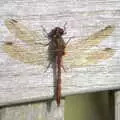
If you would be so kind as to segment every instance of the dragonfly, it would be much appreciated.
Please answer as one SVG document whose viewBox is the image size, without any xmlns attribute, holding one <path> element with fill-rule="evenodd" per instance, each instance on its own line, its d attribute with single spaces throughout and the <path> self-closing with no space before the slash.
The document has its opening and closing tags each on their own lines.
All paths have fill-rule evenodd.
<svg viewBox="0 0 120 120">
<path fill-rule="evenodd" d="M 61 93 L 61 69 L 62 67 L 65 71 L 63 64 L 63 62 L 70 65 L 68 66 L 72 68 L 77 67 L 83 67 L 97 64 L 112 57 L 113 56 L 115 52 L 112 48 L 108 47 L 100 49 L 92 50 L 91 51 L 92 48 L 98 46 L 106 38 L 111 35 L 114 30 L 115 26 L 113 25 L 109 25 L 102 29 L 96 32 L 84 39 L 83 40 L 79 39 L 75 41 L 70 39 L 66 42 L 63 38 L 63 36 L 65 33 L 65 25 L 63 28 L 57 27 L 53 28 L 49 33 L 43 35 L 43 34 L 40 33 L 46 32 L 44 28 L 44 31 L 39 31 L 39 32 L 31 30 L 27 27 L 21 22 L 17 20 L 13 19 L 6 19 L 5 21 L 5 25 L 11 34 L 13 34 L 15 38 L 16 38 L 25 43 L 25 47 L 23 44 L 14 42 L 15 41 L 7 41 L 1 46 L 5 53 L 6 53 L 10 56 L 16 60 L 18 60 L 26 64 L 40 65 L 44 66 L 45 64 L 49 62 L 48 67 L 50 67 L 50 65 L 54 66 L 55 74 L 56 78 L 54 79 L 58 82 L 56 82 L 56 93 L 55 91 L 56 101 L 58 106 L 60 105 Z"/>
</svg>

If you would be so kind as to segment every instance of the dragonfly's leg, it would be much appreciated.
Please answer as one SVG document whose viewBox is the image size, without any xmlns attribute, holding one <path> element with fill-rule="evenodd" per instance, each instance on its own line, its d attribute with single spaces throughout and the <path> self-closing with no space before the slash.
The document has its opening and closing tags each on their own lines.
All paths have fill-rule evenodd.
<svg viewBox="0 0 120 120">
<path fill-rule="evenodd" d="M 61 60 L 61 66 L 63 69 L 65 73 L 66 71 L 66 70 L 63 64 L 63 60 Z"/>
<path fill-rule="evenodd" d="M 44 26 L 41 26 L 42 30 L 44 34 L 44 36 L 48 38 L 48 34 L 46 28 L 45 30 Z"/>
<path fill-rule="evenodd" d="M 50 62 L 47 66 L 45 71 L 43 72 L 47 72 L 48 68 L 50 68 L 50 65 L 53 63 Z"/>
<path fill-rule="evenodd" d="M 66 31 L 66 28 L 67 22 L 65 22 L 63 27 L 64 33 L 64 34 L 68 33 Z"/>
<path fill-rule="evenodd" d="M 62 69 L 63 67 L 64 72 L 66 72 L 66 70 L 64 66 L 65 65 L 61 65 Z"/>
<path fill-rule="evenodd" d="M 41 26 L 44 36 L 44 37 L 48 38 L 48 34 L 46 30 L 43 26 Z M 41 43 L 36 43 L 39 44 L 40 44 L 44 46 L 48 46 L 50 42 L 49 42 L 46 44 L 39 42 Z"/>
<path fill-rule="evenodd" d="M 71 36 L 65 44 L 66 45 L 69 43 L 72 38 Z"/>
</svg>

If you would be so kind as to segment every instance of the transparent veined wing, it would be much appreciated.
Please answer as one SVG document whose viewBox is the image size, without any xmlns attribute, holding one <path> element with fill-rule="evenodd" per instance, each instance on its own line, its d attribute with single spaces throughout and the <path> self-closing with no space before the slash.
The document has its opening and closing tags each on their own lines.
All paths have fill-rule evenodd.
<svg viewBox="0 0 120 120">
<path fill-rule="evenodd" d="M 18 38 L 27 44 L 28 45 L 27 49 L 22 43 L 11 43 L 10 45 L 10 42 L 5 42 L 2 47 L 5 52 L 9 54 L 8 55 L 17 60 L 19 60 L 25 63 L 41 65 L 46 64 L 48 58 L 47 57 L 47 47 L 44 46 L 38 43 L 35 42 L 37 41 L 42 42 L 47 39 L 45 38 L 42 33 L 40 37 L 40 34 L 36 34 L 38 33 L 36 31 L 32 31 L 30 30 L 21 23 L 16 20 L 11 19 L 7 19 L 6 21 L 5 19 L 5 24 L 8 29 L 11 33 L 15 35 L 16 38 Z M 8 41 L 10 40 L 5 40 Z"/>
<path fill-rule="evenodd" d="M 19 44 L 18 45 L 14 44 L 4 44 L 3 47 L 4 51 L 9 55 L 12 57 L 25 63 L 36 64 L 41 65 L 39 64 L 47 63 L 44 61 L 47 61 L 47 47 L 41 46 L 40 44 L 36 44 L 36 39 L 40 41 L 40 42 L 45 40 L 44 39 L 43 36 L 38 36 L 35 31 L 31 31 L 21 23 L 15 20 L 11 19 L 8 19 L 4 22 L 11 33 L 15 34 L 15 36 L 29 45 L 30 46 L 29 50 L 27 47 L 27 49 Z M 113 56 L 114 52 L 114 50 L 110 48 L 106 48 L 102 50 L 92 51 L 85 51 L 87 50 L 94 46 L 98 45 L 98 44 L 113 32 L 114 28 L 114 26 L 110 26 L 110 25 L 103 29 L 93 34 L 86 39 L 81 41 L 79 40 L 76 42 L 70 42 L 66 48 L 66 53 L 67 53 L 64 58 L 64 62 L 71 65 L 72 67 L 77 66 L 85 66 L 98 63 L 99 61 L 107 59 Z"/>
<path fill-rule="evenodd" d="M 46 64 L 47 60 L 47 57 L 45 53 L 47 50 L 45 50 L 41 48 L 40 48 L 39 52 L 38 50 L 34 50 L 29 48 L 26 49 L 26 48 L 20 45 L 14 44 L 15 43 L 11 44 L 6 44 L 6 42 L 3 46 L 3 50 L 7 53 L 8 53 L 8 55 L 17 60 L 21 61 L 25 63 L 38 65 L 42 65 Z"/>
<path fill-rule="evenodd" d="M 98 45 L 102 40 L 106 40 L 104 39 L 109 36 L 113 31 L 115 27 L 110 25 L 101 30 L 93 34 L 86 39 L 81 41 L 79 39 L 76 43 L 72 43 L 68 44 L 67 48 L 66 49 L 66 56 L 64 56 L 64 62 L 69 63 L 71 67 L 75 67 L 75 66 L 77 67 L 90 65 L 95 64 L 101 61 L 109 58 L 113 56 L 114 52 L 115 51 L 111 48 L 106 48 L 101 50 L 89 51 L 89 49 L 93 47 Z"/>
<path fill-rule="evenodd" d="M 29 45 L 33 45 L 32 46 L 34 45 L 36 41 L 42 41 L 44 42 L 48 39 L 41 33 L 43 32 L 39 32 L 39 35 L 37 31 L 32 31 L 21 23 L 21 22 L 18 21 L 13 19 L 6 19 L 5 22 L 5 24 L 9 31 L 10 32 L 13 34 L 19 39 L 23 41 Z"/>
</svg>

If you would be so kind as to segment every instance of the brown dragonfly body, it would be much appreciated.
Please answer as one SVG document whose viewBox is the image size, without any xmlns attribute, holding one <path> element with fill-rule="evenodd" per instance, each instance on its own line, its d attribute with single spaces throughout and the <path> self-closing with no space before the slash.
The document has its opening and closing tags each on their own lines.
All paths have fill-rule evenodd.
<svg viewBox="0 0 120 120">
<path fill-rule="evenodd" d="M 61 91 L 61 66 L 63 66 L 62 63 L 62 57 L 65 53 L 65 49 L 66 45 L 62 37 L 62 36 L 64 33 L 64 29 L 57 27 L 53 29 L 52 29 L 50 33 L 49 32 L 48 37 L 50 40 L 48 49 L 49 55 L 48 60 L 49 58 L 50 63 L 54 63 L 53 64 L 55 63 L 55 71 L 57 83 L 56 81 L 57 84 L 56 85 L 56 99 L 58 107 L 60 105 Z"/>
</svg>

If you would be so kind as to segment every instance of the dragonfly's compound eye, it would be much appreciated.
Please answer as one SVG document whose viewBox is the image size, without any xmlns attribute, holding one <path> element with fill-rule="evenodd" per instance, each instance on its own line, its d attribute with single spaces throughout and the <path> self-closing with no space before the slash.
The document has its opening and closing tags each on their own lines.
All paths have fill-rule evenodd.
<svg viewBox="0 0 120 120">
<path fill-rule="evenodd" d="M 62 28 L 56 27 L 56 34 L 63 35 L 64 34 L 64 30 Z"/>
<path fill-rule="evenodd" d="M 64 30 L 62 29 L 60 29 L 60 34 L 63 35 L 64 34 Z"/>
<path fill-rule="evenodd" d="M 64 30 L 63 29 L 59 27 L 55 27 L 55 28 L 51 30 L 51 31 L 48 35 L 49 38 L 53 38 L 55 35 L 55 37 L 59 37 L 63 35 L 64 34 Z"/>
</svg>

